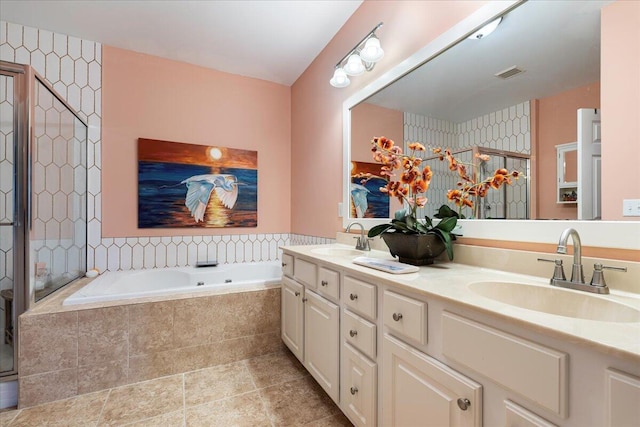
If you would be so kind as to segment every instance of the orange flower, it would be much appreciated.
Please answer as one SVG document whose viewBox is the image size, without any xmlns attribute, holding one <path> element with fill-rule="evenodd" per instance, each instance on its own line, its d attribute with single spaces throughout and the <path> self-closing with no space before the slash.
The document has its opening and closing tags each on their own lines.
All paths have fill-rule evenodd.
<svg viewBox="0 0 640 427">
<path fill-rule="evenodd" d="M 433 174 L 429 165 L 427 165 L 423 170 L 422 175 L 423 179 L 427 182 L 430 182 L 432 178 Z"/>
<path fill-rule="evenodd" d="M 413 181 L 412 188 L 413 192 L 416 193 L 423 193 L 427 191 L 428 189 L 428 183 L 421 179 L 420 179 Z"/>
<path fill-rule="evenodd" d="M 425 151 L 425 146 L 418 142 L 408 143 L 408 148 L 412 150 L 419 151 Z"/>
<path fill-rule="evenodd" d="M 426 197 L 418 197 L 416 200 L 416 205 L 420 207 L 424 207 L 426 204 L 428 200 Z"/>
</svg>

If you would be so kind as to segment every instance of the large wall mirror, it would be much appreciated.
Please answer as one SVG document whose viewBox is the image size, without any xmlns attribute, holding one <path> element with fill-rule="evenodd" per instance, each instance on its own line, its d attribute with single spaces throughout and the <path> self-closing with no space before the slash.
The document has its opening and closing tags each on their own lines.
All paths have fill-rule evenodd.
<svg viewBox="0 0 640 427">
<path fill-rule="evenodd" d="M 601 155 L 597 150 L 581 155 L 589 157 L 581 169 L 580 187 L 575 197 L 559 198 L 558 163 L 557 146 L 574 143 L 579 147 L 593 147 L 600 144 L 600 10 L 612 0 L 532 1 L 492 2 L 454 27 L 410 58 L 347 100 L 344 105 L 344 224 L 357 220 L 369 226 L 385 221 L 398 206 L 381 206 L 373 188 L 362 189 L 350 175 L 373 168 L 369 141 L 374 136 L 384 135 L 400 143 L 417 141 L 432 147 L 448 147 L 470 161 L 474 152 L 486 152 L 492 156 L 493 170 L 497 166 L 521 170 L 528 178 L 487 197 L 473 212 L 464 212 L 471 219 L 463 222 L 464 236 L 527 241 L 556 241 L 560 231 L 576 219 L 599 220 L 600 169 L 592 167 Z M 445 165 L 435 161 L 431 166 L 438 168 L 428 194 L 430 201 L 423 212 L 431 216 L 446 199 L 446 189 L 454 188 L 458 178 L 447 171 Z M 496 30 L 487 37 L 471 39 L 466 36 L 498 17 L 503 17 Z M 359 209 L 353 204 L 354 197 L 362 197 L 363 193 L 371 197 L 369 211 L 363 211 L 363 199 L 359 199 Z M 624 243 L 614 238 L 609 242 L 599 239 L 603 246 L 634 247 L 634 243 Z M 619 227 L 621 222 L 606 221 L 601 223 Z M 578 229 L 594 229 L 585 222 Z"/>
</svg>

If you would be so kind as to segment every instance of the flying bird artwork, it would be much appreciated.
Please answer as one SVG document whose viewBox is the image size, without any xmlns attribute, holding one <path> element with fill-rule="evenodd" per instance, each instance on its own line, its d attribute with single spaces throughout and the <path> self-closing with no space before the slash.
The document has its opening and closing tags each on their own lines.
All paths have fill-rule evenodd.
<svg viewBox="0 0 640 427">
<path fill-rule="evenodd" d="M 256 151 L 209 145 L 200 145 L 138 138 L 138 228 L 257 227 L 258 155 Z"/>
<path fill-rule="evenodd" d="M 187 192 L 185 200 L 185 205 L 189 210 L 196 222 L 203 221 L 205 212 L 213 191 L 215 192 L 223 206 L 231 210 L 236 203 L 238 196 L 238 184 L 236 176 L 229 174 L 208 174 L 206 175 L 196 175 L 182 181 L 181 184 L 186 184 L 187 188 Z"/>
</svg>

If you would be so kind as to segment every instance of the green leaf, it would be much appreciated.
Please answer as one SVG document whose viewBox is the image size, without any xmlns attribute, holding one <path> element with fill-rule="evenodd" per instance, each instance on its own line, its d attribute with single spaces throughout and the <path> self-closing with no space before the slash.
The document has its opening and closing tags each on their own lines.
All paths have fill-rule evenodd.
<svg viewBox="0 0 640 427">
<path fill-rule="evenodd" d="M 416 225 L 416 227 L 419 233 L 424 234 L 428 234 L 430 228 L 423 224 L 418 222 Z"/>
<path fill-rule="evenodd" d="M 416 229 L 416 220 L 415 218 L 411 216 L 407 216 L 406 219 L 406 224 L 409 229 Z"/>
<path fill-rule="evenodd" d="M 449 260 L 453 260 L 454 256 L 453 250 L 453 246 L 451 236 L 449 233 L 435 227 L 432 231 L 434 235 L 435 234 L 441 239 L 445 246 L 446 250 Z"/>
<path fill-rule="evenodd" d="M 446 232 L 449 233 L 454 229 L 457 223 L 457 218 L 455 217 L 449 217 L 443 219 L 437 224 L 435 228 Z"/>
<path fill-rule="evenodd" d="M 381 224 L 373 227 L 368 231 L 368 237 L 371 238 L 375 237 L 387 231 L 392 228 L 394 228 L 394 224 Z"/>
<path fill-rule="evenodd" d="M 429 229 L 433 228 L 433 225 L 431 217 L 425 216 L 425 220 L 426 224 Z"/>
</svg>

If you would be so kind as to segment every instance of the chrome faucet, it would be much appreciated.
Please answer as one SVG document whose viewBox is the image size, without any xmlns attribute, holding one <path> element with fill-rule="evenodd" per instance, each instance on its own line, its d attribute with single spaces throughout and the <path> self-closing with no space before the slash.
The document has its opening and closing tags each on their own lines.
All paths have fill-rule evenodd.
<svg viewBox="0 0 640 427">
<path fill-rule="evenodd" d="M 353 238 L 357 239 L 355 249 L 358 250 L 371 251 L 370 246 L 369 239 L 365 235 L 365 231 L 363 225 L 357 222 L 349 224 L 346 229 L 345 232 L 349 233 L 352 226 L 357 225 L 361 228 L 361 236 Z"/>
<path fill-rule="evenodd" d="M 553 260 L 538 258 L 538 261 L 555 262 L 555 267 L 553 276 L 550 280 L 550 285 L 602 294 L 609 294 L 609 290 L 604 279 L 603 269 L 608 269 L 626 272 L 626 268 L 604 266 L 598 262 L 594 266 L 594 271 L 592 279 L 589 284 L 585 284 L 582 262 L 582 254 L 581 241 L 578 233 L 574 228 L 569 228 L 562 231 L 557 248 L 557 253 L 563 254 L 567 254 L 567 243 L 570 236 L 574 247 L 572 271 L 570 280 L 566 280 L 563 268 L 563 263 L 561 259 L 557 259 Z"/>
<path fill-rule="evenodd" d="M 572 271 L 570 282 L 585 284 L 582 262 L 581 255 L 582 250 L 581 247 L 581 241 L 578 232 L 572 228 L 567 228 L 561 234 L 557 248 L 557 253 L 562 254 L 567 254 L 567 242 L 569 237 L 572 237 L 573 247 L 574 247 Z"/>
</svg>

